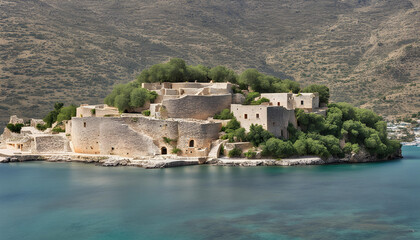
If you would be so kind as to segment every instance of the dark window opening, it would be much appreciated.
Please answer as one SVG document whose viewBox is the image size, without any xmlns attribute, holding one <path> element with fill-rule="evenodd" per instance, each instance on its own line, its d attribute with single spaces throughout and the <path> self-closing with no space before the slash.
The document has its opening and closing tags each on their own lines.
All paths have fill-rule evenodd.
<svg viewBox="0 0 420 240">
<path fill-rule="evenodd" d="M 301 104 L 302 105 L 304 105 L 304 101 L 302 99 Z"/>
<path fill-rule="evenodd" d="M 248 115 L 247 117 L 247 114 L 244 114 L 244 119 L 247 119 Z"/>
<path fill-rule="evenodd" d="M 277 105 L 280 106 L 280 102 L 278 102 Z"/>
<path fill-rule="evenodd" d="M 189 147 L 194 147 L 194 140 L 191 140 L 189 143 Z"/>
<path fill-rule="evenodd" d="M 256 114 L 256 118 L 259 119 L 259 114 Z"/>
<path fill-rule="evenodd" d="M 166 147 L 162 147 L 161 149 L 161 153 L 162 155 L 166 155 L 167 153 L 167 148 Z"/>
<path fill-rule="evenodd" d="M 112 152 L 114 149 L 114 147 L 111 147 Z"/>
<path fill-rule="evenodd" d="M 84 126 L 85 128 L 87 124 L 85 123 L 87 122 L 84 122 Z"/>
</svg>

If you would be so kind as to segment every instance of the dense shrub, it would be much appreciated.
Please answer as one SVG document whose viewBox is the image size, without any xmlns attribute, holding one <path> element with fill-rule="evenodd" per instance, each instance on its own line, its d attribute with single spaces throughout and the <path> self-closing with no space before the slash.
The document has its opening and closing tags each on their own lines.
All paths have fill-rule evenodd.
<svg viewBox="0 0 420 240">
<path fill-rule="evenodd" d="M 240 128 L 240 122 L 235 119 L 237 118 L 235 118 L 231 119 L 226 125 L 225 128 L 226 130 L 229 129 L 235 130 L 239 128 Z"/>
<path fill-rule="evenodd" d="M 231 157 L 240 157 L 242 153 L 242 150 L 239 148 L 236 147 L 234 148 L 228 152 L 228 156 Z"/>
<path fill-rule="evenodd" d="M 249 132 L 247 135 L 247 140 L 252 143 L 255 147 L 257 147 L 261 144 L 267 142 L 269 139 L 273 137 L 273 135 L 262 127 L 261 125 L 257 125 L 251 124 Z"/>
<path fill-rule="evenodd" d="M 277 158 L 287 157 L 291 156 L 295 154 L 295 150 L 291 142 L 289 141 L 284 141 L 273 137 L 268 140 L 263 146 L 263 150 L 262 154 L 267 156 L 271 156 Z"/>
<path fill-rule="evenodd" d="M 248 151 L 244 153 L 245 157 L 249 159 L 255 158 L 257 153 L 251 149 L 248 150 Z"/>
<path fill-rule="evenodd" d="M 36 125 L 36 129 L 37 129 L 41 131 L 43 131 L 47 129 L 47 126 L 44 124 L 38 124 Z"/>
<path fill-rule="evenodd" d="M 107 105 L 113 106 L 118 108 L 120 112 L 132 111 L 134 108 L 141 107 L 148 101 L 152 102 L 157 98 L 157 93 L 153 91 L 150 91 L 146 89 L 139 87 L 139 84 L 135 83 L 130 83 L 126 84 L 122 84 L 116 85 L 111 93 L 104 100 Z"/>
<path fill-rule="evenodd" d="M 323 103 L 328 104 L 329 98 L 330 96 L 328 87 L 324 85 L 312 84 L 302 89 L 302 92 L 309 93 L 319 93 L 319 97 L 320 103 Z"/>
<path fill-rule="evenodd" d="M 150 110 L 145 110 L 141 112 L 143 113 L 142 114 L 145 116 L 150 116 L 151 113 Z"/>
<path fill-rule="evenodd" d="M 220 114 L 216 114 L 214 117 L 214 119 L 219 119 L 223 120 L 232 119 L 234 117 L 232 112 L 228 109 L 223 109 L 225 110 L 222 110 Z"/>
<path fill-rule="evenodd" d="M 182 152 L 182 150 L 178 148 L 173 148 L 171 152 L 173 154 L 178 154 Z"/>
<path fill-rule="evenodd" d="M 57 122 L 61 122 L 65 120 L 71 120 L 72 117 L 76 116 L 76 108 L 78 108 L 74 105 L 68 105 L 70 106 L 62 107 L 60 110 L 58 115 L 57 116 Z M 94 110 L 96 109 L 91 109 Z"/>
<path fill-rule="evenodd" d="M 54 104 L 54 110 L 50 112 L 44 117 L 43 121 L 45 122 L 47 127 L 51 127 L 53 123 L 55 123 L 57 121 L 57 117 L 59 114 L 61 109 L 64 105 L 65 104 L 61 103 L 58 102 Z"/>
<path fill-rule="evenodd" d="M 18 123 L 14 124 L 10 123 L 5 126 L 12 132 L 16 133 L 20 133 L 21 132 L 21 128 L 25 125 L 24 124 Z"/>
<path fill-rule="evenodd" d="M 55 133 L 65 132 L 65 128 L 64 130 L 61 126 L 57 126 L 55 127 L 51 130 Z"/>
</svg>

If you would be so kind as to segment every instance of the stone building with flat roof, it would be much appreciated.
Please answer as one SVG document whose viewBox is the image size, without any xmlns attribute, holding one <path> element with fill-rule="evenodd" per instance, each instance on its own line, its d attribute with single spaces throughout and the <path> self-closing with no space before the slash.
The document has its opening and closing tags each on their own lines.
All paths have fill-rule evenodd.
<svg viewBox="0 0 420 240">
<path fill-rule="evenodd" d="M 289 135 L 288 134 L 287 128 L 290 123 L 297 127 L 297 124 L 295 116 L 294 110 L 289 110 L 285 108 L 280 106 L 262 105 L 251 105 L 231 104 L 231 111 L 236 118 L 247 131 L 249 131 L 251 125 L 256 124 L 260 125 L 275 136 L 281 138 L 288 139 Z"/>
</svg>

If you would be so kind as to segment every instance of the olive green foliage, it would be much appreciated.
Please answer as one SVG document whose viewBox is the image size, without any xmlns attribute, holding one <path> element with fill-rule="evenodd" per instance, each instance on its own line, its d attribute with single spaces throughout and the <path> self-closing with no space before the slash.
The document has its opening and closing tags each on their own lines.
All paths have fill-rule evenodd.
<svg viewBox="0 0 420 240">
<path fill-rule="evenodd" d="M 132 82 L 127 84 L 120 84 L 116 85 L 111 93 L 105 98 L 104 102 L 107 104 L 118 108 L 120 112 L 128 112 L 133 111 L 134 108 L 141 107 L 148 101 L 152 102 L 156 99 L 157 93 L 140 87 L 140 84 Z"/>
<path fill-rule="evenodd" d="M 58 115 L 57 116 L 57 122 L 61 122 L 65 120 L 71 120 L 72 117 L 76 116 L 76 108 L 78 108 L 74 105 L 68 105 L 70 106 L 62 107 L 60 110 Z"/>
<path fill-rule="evenodd" d="M 229 157 L 240 157 L 242 153 L 242 150 L 239 148 L 235 147 L 235 148 L 229 151 L 228 154 Z"/>
<path fill-rule="evenodd" d="M 65 132 L 65 129 L 64 129 L 59 126 L 57 126 L 53 128 L 52 131 L 56 133 L 63 132 Z"/>
<path fill-rule="evenodd" d="M 258 92 L 249 92 L 251 93 L 247 93 L 249 94 L 247 95 L 243 104 L 246 105 L 250 105 L 254 100 L 256 98 L 260 96 L 260 93 Z"/>
<path fill-rule="evenodd" d="M 178 140 L 175 139 L 172 139 L 167 137 L 163 137 L 164 142 L 168 144 L 174 143 Z"/>
<path fill-rule="evenodd" d="M 96 113 L 96 109 L 91 109 L 92 116 L 93 115 L 97 114 Z"/>
<path fill-rule="evenodd" d="M 239 128 L 240 128 L 240 122 L 236 120 L 238 119 L 234 118 L 232 119 L 226 124 L 225 128 L 226 130 L 229 129 L 235 130 Z"/>
<path fill-rule="evenodd" d="M 262 127 L 261 125 L 257 125 L 251 124 L 249 132 L 247 135 L 247 140 L 252 143 L 255 147 L 257 147 L 261 144 L 267 142 L 269 139 L 273 137 L 273 135 Z"/>
<path fill-rule="evenodd" d="M 248 150 L 248 151 L 244 153 L 245 157 L 249 159 L 255 158 L 257 153 L 251 149 Z"/>
<path fill-rule="evenodd" d="M 220 114 L 216 114 L 214 117 L 214 119 L 219 119 L 223 120 L 232 119 L 234 118 L 233 114 L 229 109 L 226 109 L 222 110 Z"/>
<path fill-rule="evenodd" d="M 270 100 L 264 97 L 261 98 L 256 101 L 252 101 L 251 104 L 252 105 L 259 105 L 265 102 L 270 102 Z"/>
<path fill-rule="evenodd" d="M 46 124 L 44 125 L 48 128 L 51 127 L 53 123 L 57 122 L 60 123 L 65 120 L 70 120 L 72 117 L 76 116 L 76 108 L 78 108 L 74 105 L 70 105 L 65 107 L 63 103 L 58 103 L 58 102 L 54 104 L 54 110 L 50 112 L 45 116 L 43 120 Z"/>
<path fill-rule="evenodd" d="M 312 84 L 302 89 L 302 92 L 309 93 L 319 93 L 319 97 L 320 103 L 323 103 L 328 104 L 328 103 L 330 96 L 329 89 L 328 87 L 324 85 Z"/>
<path fill-rule="evenodd" d="M 283 157 L 287 157 L 291 156 L 295 154 L 295 150 L 291 142 L 289 141 L 284 141 L 273 137 L 266 141 L 265 143 L 262 147 L 263 151 L 262 154 L 266 156 L 271 156 L 277 158 Z"/>
<path fill-rule="evenodd" d="M 44 117 L 43 121 L 45 122 L 47 127 L 51 127 L 53 123 L 55 123 L 57 121 L 57 117 L 59 114 L 61 109 L 64 105 L 65 104 L 61 103 L 58 102 L 54 104 L 54 110 L 50 112 Z"/>
<path fill-rule="evenodd" d="M 182 150 L 178 148 L 173 148 L 171 152 L 172 154 L 176 154 L 181 153 Z"/>
<path fill-rule="evenodd" d="M 208 76 L 210 79 L 216 82 L 227 82 L 236 83 L 238 78 L 237 74 L 234 71 L 223 66 L 216 66 L 209 71 Z"/>
<path fill-rule="evenodd" d="M 216 82 L 225 82 L 238 83 L 242 90 L 251 87 L 253 91 L 262 92 L 291 92 L 298 93 L 300 89 L 299 83 L 287 79 L 283 80 L 276 77 L 263 74 L 254 69 L 245 70 L 239 77 L 234 71 L 223 66 L 218 66 L 211 68 L 201 65 L 187 65 L 183 59 L 177 58 L 172 58 L 169 62 L 157 64 L 143 70 L 134 82 L 116 85 L 111 93 L 104 99 L 105 103 L 118 108 L 120 112 L 132 112 L 134 108 L 141 107 L 149 100 L 153 102 L 157 95 L 155 91 L 148 91 L 141 88 L 141 83 L 170 82 L 190 82 L 194 81 L 203 82 L 208 82 L 213 79 Z M 236 93 L 240 92 L 235 86 L 232 90 Z M 260 104 L 267 100 L 264 99 L 253 104 Z M 249 105 L 255 97 L 248 102 Z"/>
<path fill-rule="evenodd" d="M 151 113 L 150 110 L 145 110 L 141 112 L 143 113 L 142 114 L 145 116 L 150 116 Z"/>
<path fill-rule="evenodd" d="M 245 130 L 244 128 L 239 128 L 234 130 L 232 129 L 226 129 L 225 132 L 226 134 L 221 137 L 221 139 L 228 139 L 230 143 L 231 142 L 242 142 L 247 141 Z"/>
<path fill-rule="evenodd" d="M 38 124 L 36 125 L 36 129 L 37 129 L 41 131 L 43 131 L 47 129 L 47 126 L 44 124 Z"/>
<path fill-rule="evenodd" d="M 21 128 L 25 125 L 24 124 L 18 123 L 14 124 L 10 123 L 5 126 L 12 132 L 16 133 L 20 133 L 21 132 Z"/>
<path fill-rule="evenodd" d="M 299 83 L 289 80 L 282 80 L 276 77 L 264 74 L 259 72 L 255 69 L 246 69 L 239 77 L 239 85 L 243 88 L 251 87 L 253 91 L 258 92 L 292 92 L 297 93 L 300 91 L 300 87 Z"/>
<path fill-rule="evenodd" d="M 356 152 L 360 151 L 360 146 L 364 146 L 372 155 L 376 155 L 381 158 L 396 152 L 400 147 L 399 142 L 387 139 L 386 124 L 380 116 L 369 110 L 365 109 L 356 108 L 346 103 L 334 103 L 329 105 L 326 118 L 312 113 L 307 114 L 300 110 L 296 112 L 298 124 L 301 128 L 303 133 L 294 132 L 292 137 L 295 141 L 294 145 L 299 155 L 310 154 L 325 156 L 333 155 L 334 156 L 341 156 L 345 153 Z M 344 138 L 347 143 L 342 150 L 338 140 Z M 326 149 L 320 148 L 315 152 L 312 146 L 322 144 Z"/>
</svg>

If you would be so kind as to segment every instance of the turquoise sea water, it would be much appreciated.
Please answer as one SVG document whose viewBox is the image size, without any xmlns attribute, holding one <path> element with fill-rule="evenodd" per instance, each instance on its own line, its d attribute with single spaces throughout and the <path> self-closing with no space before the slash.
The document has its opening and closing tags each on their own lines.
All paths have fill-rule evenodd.
<svg viewBox="0 0 420 240">
<path fill-rule="evenodd" d="M 362 164 L 296 167 L 233 167 L 199 166 L 151 170 L 127 167 L 107 168 L 84 164 L 34 162 L 6 164 L 0 164 L 0 239 L 170 239 L 382 239 L 420 239 L 420 147 L 403 147 L 404 159 L 390 162 Z"/>
</svg>

